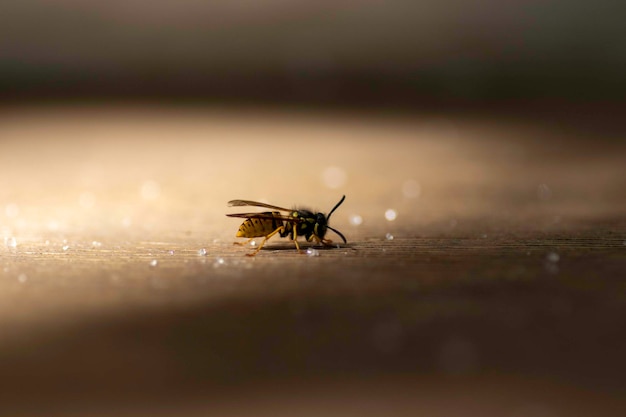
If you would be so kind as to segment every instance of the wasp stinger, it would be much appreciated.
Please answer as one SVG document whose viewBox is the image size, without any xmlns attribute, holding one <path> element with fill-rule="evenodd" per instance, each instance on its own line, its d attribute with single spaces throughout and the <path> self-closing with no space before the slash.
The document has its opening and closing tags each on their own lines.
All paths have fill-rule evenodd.
<svg viewBox="0 0 626 417">
<path fill-rule="evenodd" d="M 228 202 L 228 206 L 251 206 L 267 208 L 274 211 L 261 212 L 226 214 L 230 217 L 237 217 L 246 219 L 239 227 L 236 237 L 250 238 L 247 242 L 237 244 L 244 245 L 255 238 L 264 237 L 264 239 L 255 251 L 246 255 L 253 256 L 259 252 L 268 239 L 277 234 L 281 237 L 289 237 L 295 244 L 297 251 L 301 252 L 297 240 L 298 236 L 304 236 L 308 242 L 316 241 L 326 246 L 331 246 L 332 241 L 325 237 L 328 228 L 341 237 L 345 244 L 346 240 L 342 233 L 328 225 L 329 220 L 333 212 L 345 201 L 345 194 L 327 216 L 322 213 L 315 213 L 306 209 L 288 209 L 255 201 L 243 200 L 233 200 Z"/>
</svg>

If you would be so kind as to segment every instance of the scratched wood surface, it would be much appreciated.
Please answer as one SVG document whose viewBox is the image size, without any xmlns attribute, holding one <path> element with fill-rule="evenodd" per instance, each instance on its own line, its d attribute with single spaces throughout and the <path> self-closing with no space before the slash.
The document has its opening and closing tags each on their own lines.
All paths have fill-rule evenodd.
<svg viewBox="0 0 626 417">
<path fill-rule="evenodd" d="M 508 415 L 513 416 L 624 415 L 625 407 L 626 247 L 624 141 L 616 132 L 601 134 L 522 119 L 447 113 L 388 115 L 245 109 L 94 106 L 90 107 L 3 108 L 0 117 L 0 263 L 0 409 L 13 415 L 203 415 L 213 412 L 222 415 Z M 254 258 L 243 256 L 253 248 L 232 245 L 239 220 L 223 216 L 239 210 L 225 206 L 234 198 L 260 200 L 282 206 L 299 205 L 326 212 L 345 194 L 346 200 L 333 216 L 330 224 L 346 235 L 349 244 L 300 256 L 289 241 L 275 238 Z"/>
</svg>

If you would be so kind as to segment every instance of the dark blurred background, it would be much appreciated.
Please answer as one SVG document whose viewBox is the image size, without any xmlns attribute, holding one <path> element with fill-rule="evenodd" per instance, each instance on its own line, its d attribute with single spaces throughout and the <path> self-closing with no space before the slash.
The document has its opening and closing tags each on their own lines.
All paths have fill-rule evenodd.
<svg viewBox="0 0 626 417">
<path fill-rule="evenodd" d="M 626 53 L 623 2 L 617 0 L 585 1 L 552 0 L 544 1 L 449 0 L 397 1 L 365 0 L 357 2 L 342 0 L 308 2 L 279 0 L 153 1 L 131 0 L 90 1 L 78 0 L 5 0 L 0 7 L 0 92 L 4 102 L 40 100 L 101 99 L 182 100 L 212 102 L 342 105 L 381 108 L 427 107 L 460 103 L 487 104 L 551 103 L 556 107 L 568 104 L 591 103 L 616 106 L 625 96 Z"/>
</svg>

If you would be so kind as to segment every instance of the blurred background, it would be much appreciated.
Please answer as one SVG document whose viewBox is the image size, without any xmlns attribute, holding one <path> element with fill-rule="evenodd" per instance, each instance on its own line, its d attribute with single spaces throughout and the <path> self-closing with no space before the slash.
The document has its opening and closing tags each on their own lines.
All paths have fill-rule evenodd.
<svg viewBox="0 0 626 417">
<path fill-rule="evenodd" d="M 618 1 L 605 0 L 595 3 L 559 0 L 498 2 L 494 0 L 446 1 L 381 1 L 377 0 L 317 2 L 271 0 L 252 2 L 243 0 L 206 2 L 191 0 L 176 2 L 114 1 L 106 2 L 63 0 L 53 2 L 7 0 L 2 5 L 0 41 L 0 89 L 3 101 L 82 98 L 87 99 L 117 98 L 180 99 L 207 102 L 261 102 L 295 104 L 356 105 L 388 110 L 396 106 L 421 106 L 428 109 L 439 103 L 488 101 L 555 100 L 560 106 L 568 102 L 622 101 L 625 92 L 624 69 L 626 62 L 625 33 L 620 17 L 624 6 Z"/>
<path fill-rule="evenodd" d="M 454 415 L 546 417 L 625 414 L 625 294 L 622 277 L 626 271 L 626 140 L 626 30 L 623 23 L 624 7 L 619 1 L 380 1 L 286 1 L 4 0 L 0 6 L 0 361 L 0 412 L 16 416 L 57 415 L 232 415 Z M 290 242 L 275 238 L 254 259 L 243 255 L 253 248 L 232 246 L 239 222 L 225 217 L 230 199 L 261 200 L 284 207 L 301 206 L 326 212 L 345 194 L 347 198 L 330 223 L 348 237 L 348 246 L 297 255 Z"/>
</svg>

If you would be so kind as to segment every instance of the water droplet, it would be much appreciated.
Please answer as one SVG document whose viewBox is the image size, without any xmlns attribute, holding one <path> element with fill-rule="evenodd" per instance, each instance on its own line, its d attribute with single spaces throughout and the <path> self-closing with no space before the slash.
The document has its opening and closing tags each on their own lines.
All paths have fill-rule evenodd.
<svg viewBox="0 0 626 417">
<path fill-rule="evenodd" d="M 385 236 L 385 239 L 390 241 L 394 239 L 394 237 L 391 233 L 387 233 Z"/>
<path fill-rule="evenodd" d="M 63 245 L 62 248 L 63 251 L 68 251 L 70 247 L 69 245 Z"/>
<path fill-rule="evenodd" d="M 312 248 L 308 248 L 306 251 L 307 256 L 312 257 L 316 257 L 320 256 L 319 250 Z"/>
<path fill-rule="evenodd" d="M 202 249 L 199 249 L 197 253 L 198 253 L 199 256 L 206 256 L 207 254 L 207 250 L 204 248 L 200 248 Z"/>
<path fill-rule="evenodd" d="M 551 252 L 547 255 L 546 259 L 550 262 L 555 263 L 559 262 L 560 258 L 560 257 L 557 253 L 553 252 Z"/>
<path fill-rule="evenodd" d="M 22 274 L 19 275 L 17 279 L 19 283 L 25 283 L 28 279 L 27 275 L 22 273 Z"/>
<path fill-rule="evenodd" d="M 560 259 L 560 256 L 555 252 L 551 252 L 546 255 L 545 268 L 547 272 L 552 274 L 556 274 L 559 272 L 559 268 L 558 263 Z"/>
<path fill-rule="evenodd" d="M 149 265 L 152 267 L 156 267 L 158 264 L 158 260 L 154 259 L 150 261 Z"/>
<path fill-rule="evenodd" d="M 546 184 L 540 184 L 537 188 L 537 195 L 540 200 L 545 201 L 549 200 L 552 196 L 552 191 L 548 185 Z"/>
<path fill-rule="evenodd" d="M 385 213 L 385 218 L 389 221 L 394 221 L 397 217 L 397 212 L 393 209 L 387 209 Z"/>
<path fill-rule="evenodd" d="M 170 255 L 174 255 L 175 253 L 175 251 L 173 250 L 169 250 L 168 253 Z"/>
<path fill-rule="evenodd" d="M 19 206 L 14 203 L 10 203 L 5 206 L 5 213 L 7 217 L 13 218 L 18 216 L 20 211 Z"/>
<path fill-rule="evenodd" d="M 363 221 L 363 219 L 360 215 L 356 214 L 352 215 L 351 215 L 349 219 L 350 223 L 355 226 L 361 225 Z"/>
<path fill-rule="evenodd" d="M 5 239 L 5 243 L 7 247 L 12 248 L 16 248 L 17 244 L 17 241 L 15 237 L 8 237 L 6 238 Z"/>
<path fill-rule="evenodd" d="M 102 243 L 98 241 L 92 241 L 91 245 L 92 245 L 93 248 L 100 248 L 102 245 Z"/>
<path fill-rule="evenodd" d="M 253 247 L 254 247 L 258 244 L 257 243 L 255 240 L 251 240 L 253 241 L 250 241 L 249 245 Z"/>
<path fill-rule="evenodd" d="M 403 195 L 407 198 L 417 198 L 420 196 L 421 192 L 421 188 L 420 184 L 416 181 L 412 179 L 410 179 L 403 182 L 402 187 L 402 191 Z"/>
<path fill-rule="evenodd" d="M 341 187 L 346 183 L 347 179 L 347 175 L 345 171 L 341 168 L 334 166 L 329 166 L 324 169 L 322 173 L 322 179 L 324 184 L 329 188 L 335 189 Z"/>
<path fill-rule="evenodd" d="M 220 257 L 217 257 L 213 265 L 215 267 L 219 267 L 225 265 L 225 262 L 224 258 Z"/>
<path fill-rule="evenodd" d="M 141 186 L 140 192 L 141 196 L 144 200 L 153 200 L 159 197 L 161 193 L 161 189 L 159 183 L 153 180 L 146 180 Z"/>
</svg>

